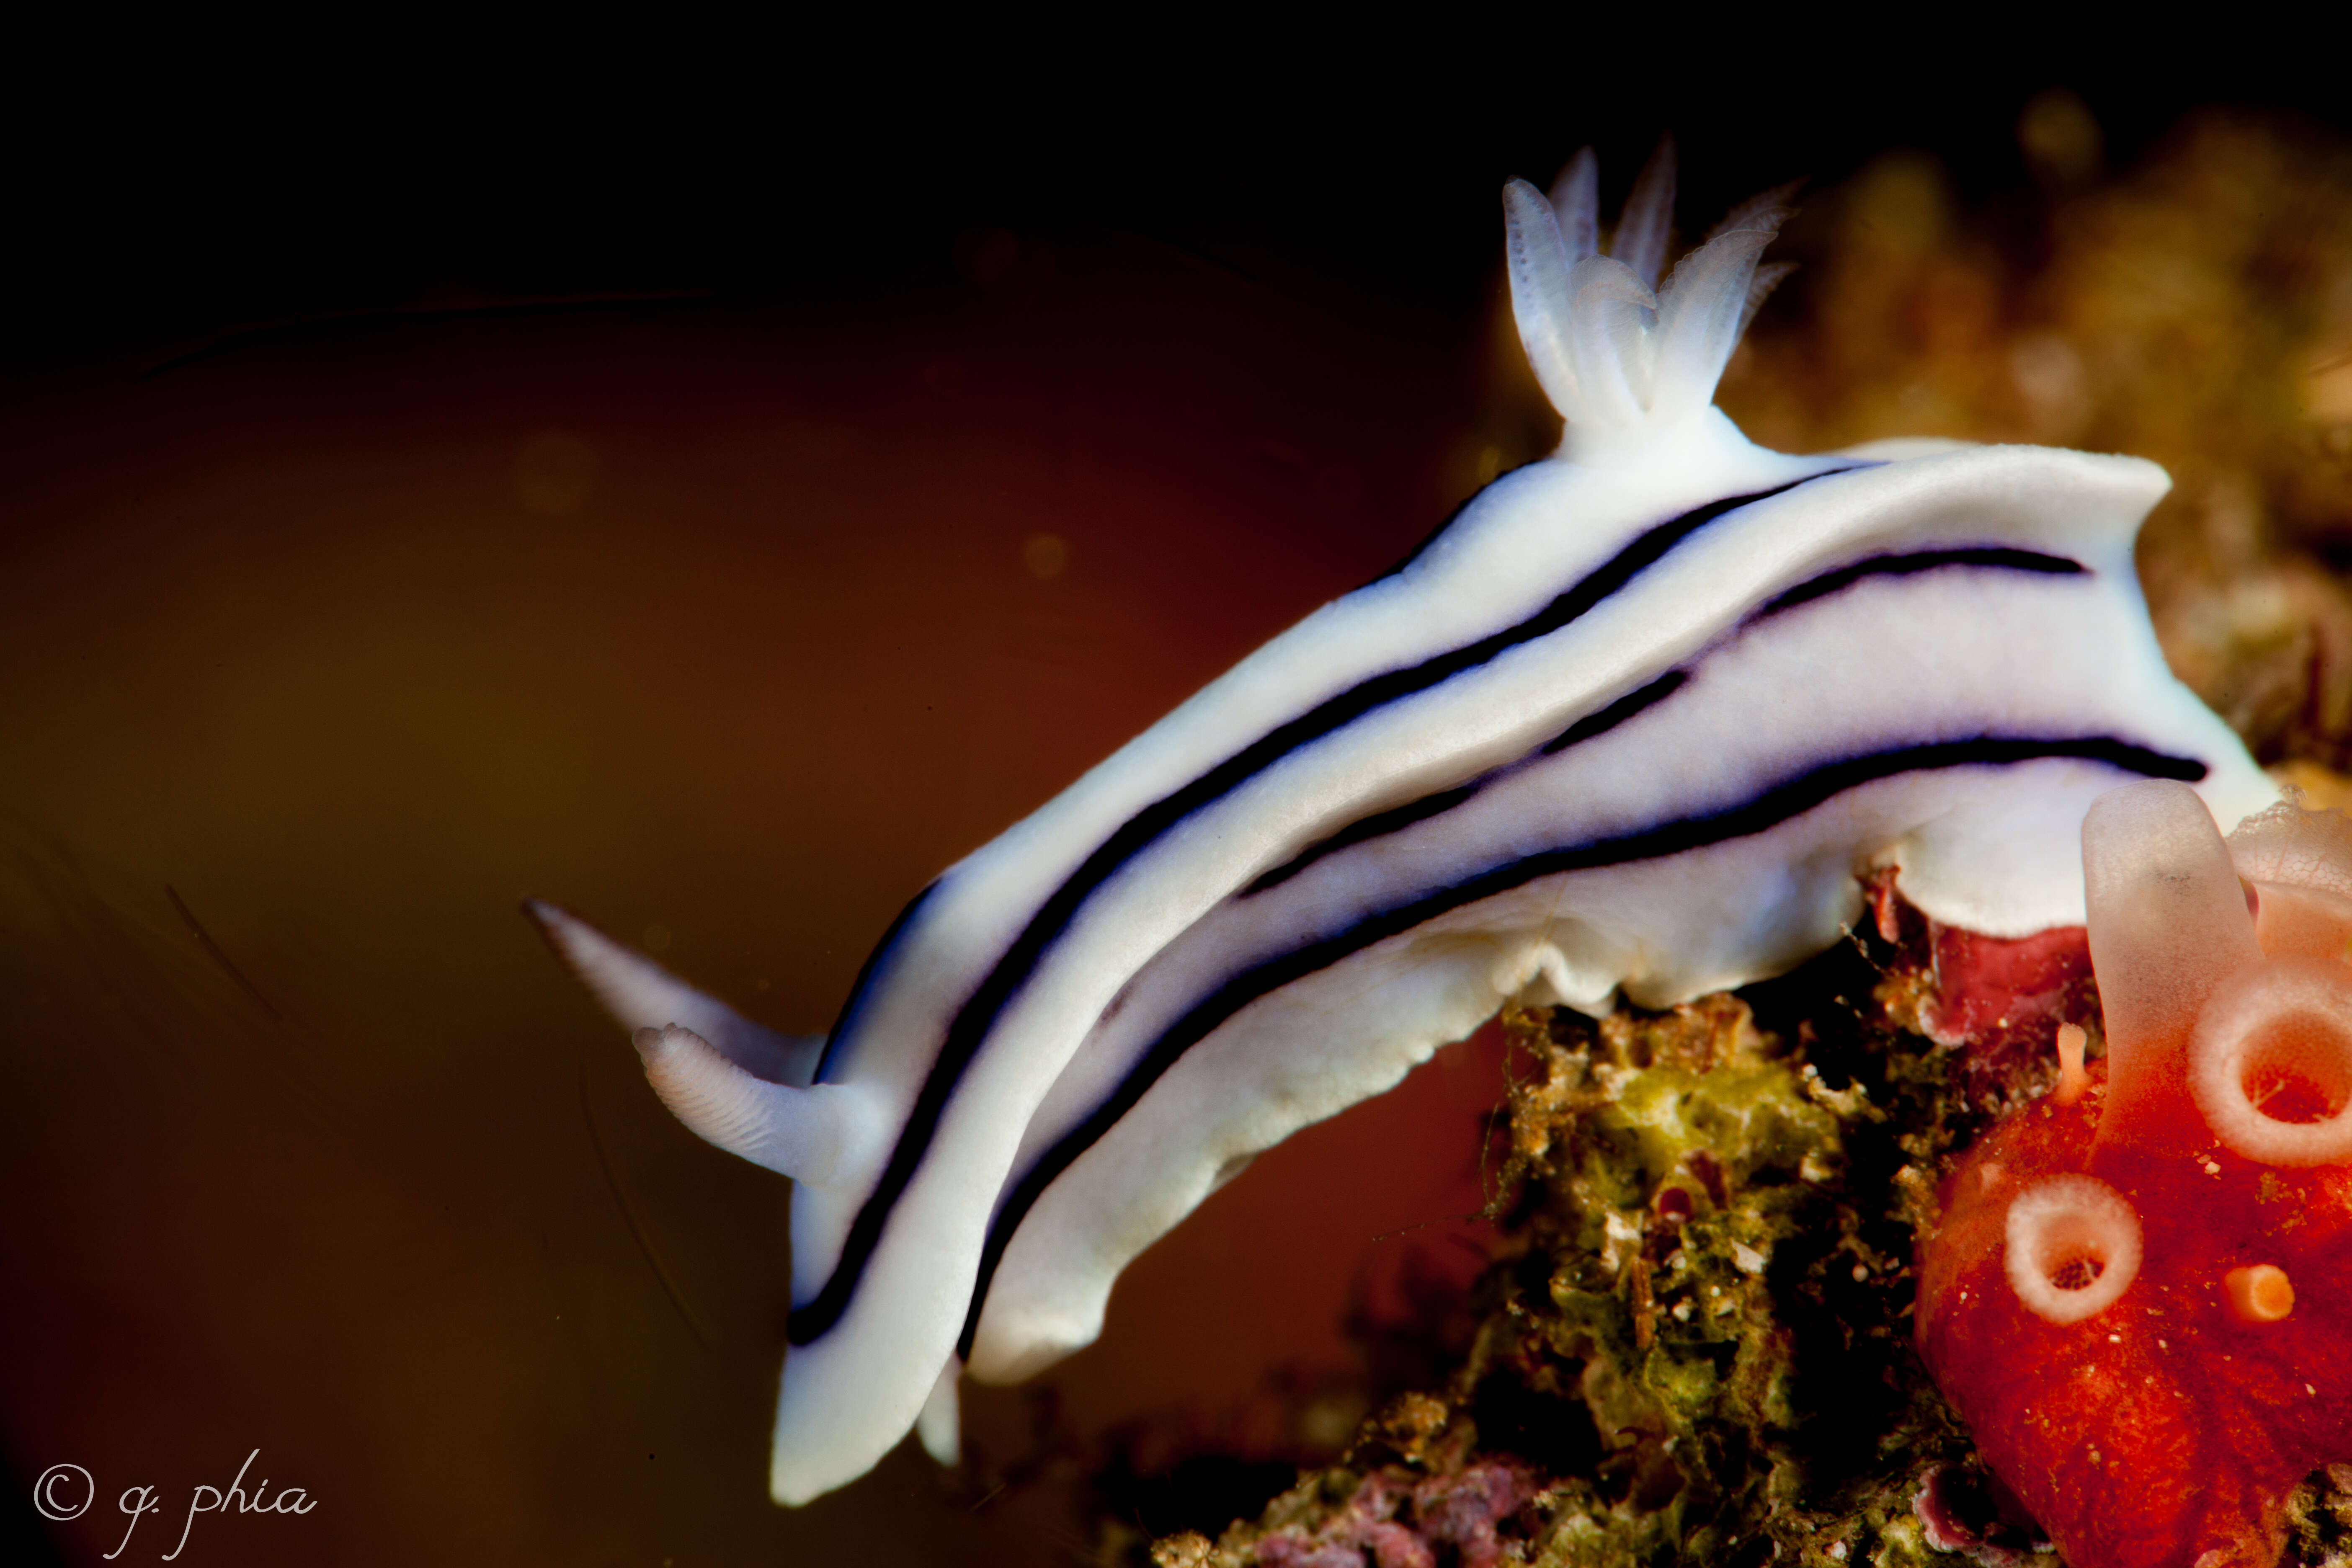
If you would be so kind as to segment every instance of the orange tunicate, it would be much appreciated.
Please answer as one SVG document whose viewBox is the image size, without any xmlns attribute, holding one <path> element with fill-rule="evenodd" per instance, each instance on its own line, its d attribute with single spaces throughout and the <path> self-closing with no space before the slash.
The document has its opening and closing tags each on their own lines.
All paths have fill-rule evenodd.
<svg viewBox="0 0 2352 1568">
<path fill-rule="evenodd" d="M 2352 910 L 2352 825 L 2338 814 L 2273 807 L 2225 842 L 2199 796 L 2184 785 L 2157 782 L 2117 790 L 2095 802 L 2084 825 L 2089 943 L 2104 1011 L 2107 1058 L 1992 1128 L 1945 1183 L 1937 1225 L 1923 1234 L 1916 1334 L 1926 1363 L 1968 1420 L 1985 1458 L 2030 1510 L 2073 1568 L 2268 1568 L 2281 1555 L 2285 1500 L 2312 1469 L 2352 1460 L 2352 964 L 2342 956 Z"/>
</svg>

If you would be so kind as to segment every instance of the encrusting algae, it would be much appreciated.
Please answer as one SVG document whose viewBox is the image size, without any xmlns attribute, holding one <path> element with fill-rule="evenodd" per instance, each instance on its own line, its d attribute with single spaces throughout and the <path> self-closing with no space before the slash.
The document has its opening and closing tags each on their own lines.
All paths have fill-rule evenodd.
<svg viewBox="0 0 2352 1568">
<path fill-rule="evenodd" d="M 1545 1563 L 1925 1562 L 1926 1541 L 1912 1501 L 1937 1468 L 1971 1466 L 1965 1433 L 1918 1371 L 1909 1347 L 1910 1230 L 1937 1163 L 1983 1114 L 1949 1092 L 1956 1050 L 1899 1027 L 1870 987 L 1906 995 L 1916 972 L 1898 967 L 1879 983 L 1857 946 L 1784 981 L 1651 1015 L 1624 1010 L 1596 1026 L 1566 1012 L 1508 1016 L 1517 1080 L 1510 1089 L 1510 1156 L 1500 1205 L 1523 1250 L 1487 1279 L 1488 1308 L 1466 1363 L 1443 1392 L 1406 1397 L 1369 1425 L 1345 1466 L 1310 1479 L 1213 1545 L 1197 1535 L 1159 1543 L 1161 1564 L 1390 1564 Z M 1811 994 L 1858 981 L 1853 1003 Z M 1835 1029 L 1803 1017 L 1820 1001 Z"/>
</svg>

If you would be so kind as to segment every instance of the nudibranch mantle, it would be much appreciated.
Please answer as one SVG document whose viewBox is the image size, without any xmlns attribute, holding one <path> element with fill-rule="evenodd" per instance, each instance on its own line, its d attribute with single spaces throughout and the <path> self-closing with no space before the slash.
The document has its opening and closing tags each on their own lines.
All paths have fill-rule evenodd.
<svg viewBox="0 0 2352 1568">
<path fill-rule="evenodd" d="M 1096 1338 L 1118 1270 L 1264 1147 L 1377 1092 L 1512 1000 L 1607 1012 L 1620 994 L 1655 1006 L 1781 972 L 1835 941 L 1861 914 L 1860 874 L 1893 866 L 1906 897 L 1944 923 L 2010 937 L 2084 920 L 2073 847 L 2089 800 L 2133 776 L 2189 781 L 2225 822 L 2276 796 L 2231 732 L 2166 671 L 2130 557 L 2137 525 L 2169 481 L 2148 462 L 2033 448 L 1885 448 L 1806 458 L 1754 447 L 1710 400 L 1759 291 L 1759 257 L 1782 216 L 1769 200 L 1742 208 L 1657 287 L 1671 205 L 1671 163 L 1654 159 L 1601 256 L 1589 152 L 1546 195 L 1516 181 L 1504 195 L 1514 308 L 1531 362 L 1566 423 L 1560 452 L 1496 480 L 1396 570 L 1307 616 L 924 891 L 883 940 L 824 1044 L 772 1036 L 551 906 L 531 906 L 557 947 L 637 1039 L 655 1089 L 691 1129 L 793 1177 L 793 1310 L 770 1479 L 777 1500 L 796 1504 L 857 1477 L 915 1426 L 936 1455 L 954 1452 L 958 1375 L 1018 1380 Z"/>
</svg>

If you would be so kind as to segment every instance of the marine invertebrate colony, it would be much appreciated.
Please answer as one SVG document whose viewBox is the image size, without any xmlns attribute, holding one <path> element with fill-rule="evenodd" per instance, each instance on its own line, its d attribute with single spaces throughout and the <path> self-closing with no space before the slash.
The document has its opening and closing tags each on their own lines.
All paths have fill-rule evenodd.
<svg viewBox="0 0 2352 1568">
<path fill-rule="evenodd" d="M 1906 896 L 1944 923 L 2012 937 L 2083 919 L 2071 846 L 2090 799 L 2135 775 L 2189 781 L 2231 820 L 2273 794 L 2232 736 L 2165 671 L 2131 570 L 2132 536 L 2167 481 L 2149 463 L 2032 448 L 1898 447 L 1799 458 L 1750 445 L 1710 400 L 1759 291 L 1759 258 L 1781 217 L 1769 199 L 1739 209 L 1658 285 L 1671 214 L 1671 164 L 1653 162 L 1602 255 L 1589 152 L 1546 194 L 1517 181 L 1504 193 L 1514 309 L 1531 363 L 1567 426 L 1557 455 L 1498 479 L 1392 572 L 1309 616 L 923 892 L 883 939 L 825 1042 L 772 1037 L 551 907 L 533 907 L 560 949 L 638 1040 L 655 1087 L 689 1128 L 793 1178 L 794 1304 L 771 1478 L 777 1499 L 795 1503 L 857 1477 L 914 1425 L 936 1454 L 953 1451 L 957 1378 L 1019 1379 L 1095 1338 L 1118 1271 L 1259 1150 L 1384 1088 L 1511 999 L 1607 1012 L 1619 994 L 1657 1006 L 1781 971 L 1831 942 L 1861 914 L 1860 873 L 1895 868 Z"/>
<path fill-rule="evenodd" d="M 2074 1030 L 2066 1076 L 2050 1096 L 1997 1127 L 1946 1181 L 1940 1223 L 1924 1243 L 1916 1334 L 1931 1370 L 1965 1414 L 1983 1451 L 2071 1562 L 2086 1568 L 2266 1564 L 2279 1557 L 2285 1497 L 2315 1467 L 2352 1459 L 2352 823 L 2282 805 L 2248 821 L 2224 844 L 2202 800 L 2180 786 L 2149 782 L 2100 798 L 2083 828 L 2090 944 L 2100 981 L 2108 1056 L 2084 1069 Z"/>
</svg>

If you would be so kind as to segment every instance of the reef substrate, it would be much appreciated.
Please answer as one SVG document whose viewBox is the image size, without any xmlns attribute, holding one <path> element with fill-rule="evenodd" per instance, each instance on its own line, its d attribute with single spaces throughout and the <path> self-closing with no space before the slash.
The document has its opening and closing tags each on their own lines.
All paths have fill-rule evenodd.
<svg viewBox="0 0 2352 1568">
<path fill-rule="evenodd" d="M 1654 1015 L 1627 1010 L 1597 1024 L 1567 1011 L 1510 1015 L 1509 1153 L 1495 1207 L 1511 1244 L 1478 1289 L 1480 1321 L 1466 1359 L 1444 1385 L 1398 1398 L 1367 1422 L 1341 1464 L 1303 1475 L 1255 1520 L 1151 1544 L 1160 1568 L 1484 1568 L 1499 1563 L 1910 1568 L 1967 1556 L 1991 1568 L 2059 1562 L 2033 1522 L 1987 1469 L 1914 1350 L 1915 1238 L 1958 1156 L 2000 1113 L 2039 1099 L 2057 1079 L 2056 1025 L 2098 1022 L 2095 991 L 2062 962 L 2041 966 L 2049 982 L 1964 1044 L 1937 1040 L 1957 954 L 1909 910 L 1889 908 L 1874 931 L 1785 978 Z M 2286 1563 L 2341 1563 L 2352 1550 L 2352 1466 L 2306 1477 L 2288 1508 Z"/>
</svg>

